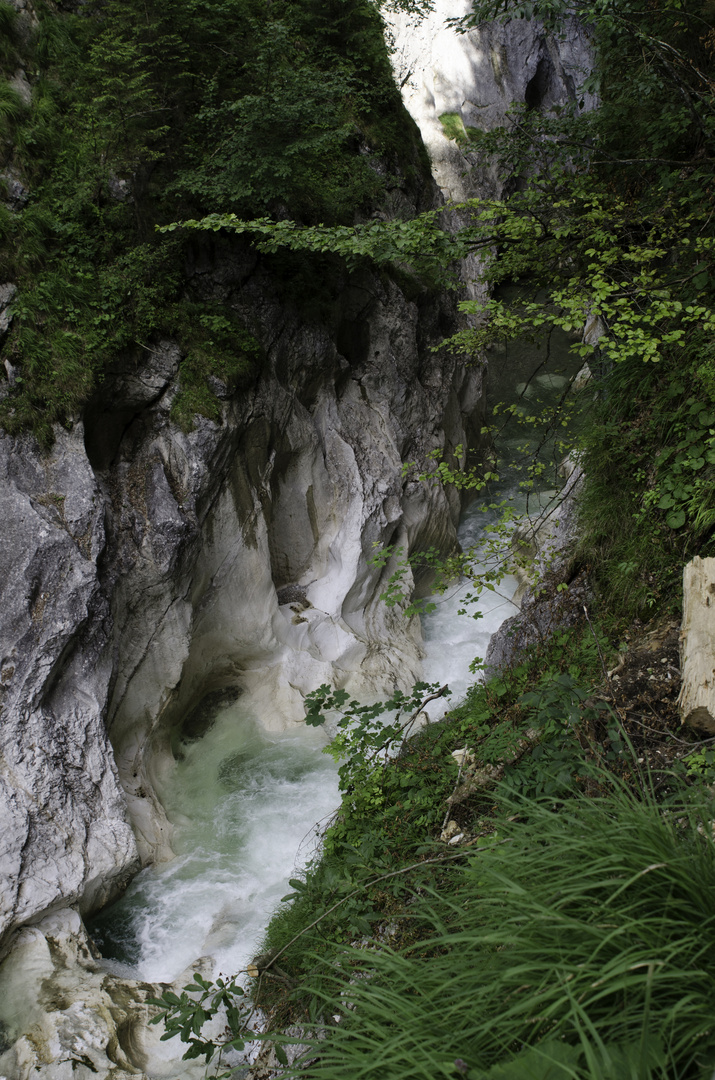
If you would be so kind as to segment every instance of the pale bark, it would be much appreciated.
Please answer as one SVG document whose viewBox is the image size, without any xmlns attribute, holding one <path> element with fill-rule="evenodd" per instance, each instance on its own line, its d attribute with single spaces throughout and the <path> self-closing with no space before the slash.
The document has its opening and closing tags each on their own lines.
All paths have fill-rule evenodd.
<svg viewBox="0 0 715 1080">
<path fill-rule="evenodd" d="M 704 558 L 696 557 L 684 568 L 683 583 L 684 594 L 683 605 L 683 616 L 680 639 L 682 684 L 679 700 L 682 722 L 709 734 L 715 734 L 715 558 Z"/>
</svg>

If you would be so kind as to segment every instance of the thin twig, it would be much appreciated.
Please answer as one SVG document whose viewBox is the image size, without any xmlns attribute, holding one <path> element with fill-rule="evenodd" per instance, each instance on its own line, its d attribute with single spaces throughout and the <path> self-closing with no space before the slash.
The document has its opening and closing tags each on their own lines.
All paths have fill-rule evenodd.
<svg viewBox="0 0 715 1080">
<path fill-rule="evenodd" d="M 426 705 L 430 702 L 444 696 L 449 690 L 448 684 L 445 684 L 437 691 L 423 699 L 419 706 L 403 726 L 402 733 L 401 747 L 403 746 L 412 725 L 424 710 Z"/>
</svg>

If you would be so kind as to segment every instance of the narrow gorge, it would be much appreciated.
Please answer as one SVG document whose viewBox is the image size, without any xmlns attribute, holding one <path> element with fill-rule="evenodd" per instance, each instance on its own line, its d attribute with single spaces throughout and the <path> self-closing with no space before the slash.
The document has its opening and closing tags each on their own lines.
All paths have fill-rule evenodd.
<svg viewBox="0 0 715 1080">
<path fill-rule="evenodd" d="M 482 366 L 434 349 L 459 324 L 453 296 L 432 290 L 411 296 L 386 274 L 318 269 L 305 302 L 285 288 L 247 243 L 218 237 L 197 241 L 181 273 L 194 301 L 228 309 L 251 327 L 261 351 L 261 370 L 254 384 L 234 393 L 214 377 L 219 414 L 184 431 L 171 418 L 182 356 L 179 344 L 166 337 L 115 361 L 80 415 L 55 431 L 51 450 L 40 449 L 30 435 L 2 436 L 3 597 L 2 642 L 2 934 L 5 956 L 0 978 L 5 1046 L 0 1071 L 9 1080 L 178 1075 L 179 1063 L 146 1026 L 145 986 L 104 973 L 80 922 L 117 897 L 141 867 L 172 860 L 172 825 L 157 793 L 176 763 L 172 751 L 181 735 L 199 738 L 219 706 L 235 699 L 271 733 L 302 725 L 304 695 L 324 682 L 366 698 L 419 680 L 423 650 L 419 621 L 379 601 L 394 564 L 372 565 L 372 549 L 392 544 L 406 552 L 454 550 L 461 503 L 454 489 L 403 479 L 403 462 L 426 466 L 434 450 L 450 459 L 479 444 L 484 413 Z M 501 121 L 510 102 L 538 94 L 549 105 L 572 94 L 587 59 L 587 45 L 572 36 L 565 48 L 533 24 L 506 34 L 497 27 L 461 38 L 445 28 L 445 18 L 464 11 L 438 5 L 428 19 L 393 17 L 395 75 L 431 156 L 437 188 L 425 173 L 394 196 L 417 211 L 463 193 L 466 162 L 439 122 L 442 113 L 461 113 L 465 123 L 488 128 Z M 181 1076 L 202 1075 L 197 1066 L 182 1066 Z M 473 183 L 494 186 L 497 177 L 483 176 Z"/>
<path fill-rule="evenodd" d="M 436 933 L 472 917 L 447 875 L 491 845 L 511 844 L 531 813 L 548 835 L 550 815 L 586 794 L 598 805 L 610 783 L 668 797 L 711 777 L 712 753 L 678 718 L 676 645 L 682 565 L 714 551 L 715 430 L 710 203 L 706 174 L 715 153 L 712 11 L 686 12 L 657 33 L 632 5 L 420 0 L 209 0 L 205 3 L 0 0 L 0 237 L 0 515 L 0 1080 L 201 1080 L 217 1047 L 238 1022 L 229 1012 L 163 1041 L 156 1000 L 170 1013 L 193 971 L 209 981 L 244 969 L 267 940 L 278 989 L 257 1004 L 284 1029 L 312 1015 L 299 990 L 329 1006 L 311 938 L 292 956 L 292 945 L 343 903 L 346 923 L 320 924 L 342 947 L 377 936 L 376 973 L 424 923 L 424 897 L 452 906 Z M 424 681 L 453 684 L 449 713 L 409 743 L 343 756 L 340 771 L 321 752 L 336 728 L 306 726 L 306 697 L 322 687 L 371 703 Z M 553 1047 L 532 1076 L 620 1077 L 630 1031 L 598 1043 L 604 1068 L 550 1026 L 511 1030 L 494 1052 L 455 1045 L 428 1072 L 486 1080 L 534 1041 Z M 314 1077 L 343 1076 L 343 1057 L 372 1042 L 349 1034 L 372 1006 L 343 1007 L 343 994 L 368 995 L 371 980 L 354 977 L 330 1007 Z M 473 553 L 466 574 L 422 621 L 417 609 L 464 548 Z M 271 1047 L 228 1062 L 254 1080 L 276 1073 L 286 1055 Z M 368 890 L 425 862 L 444 877 L 419 878 L 409 897 Z M 535 533 L 569 549 L 534 585 Z M 668 1054 L 643 1022 L 639 1079 Z M 399 1029 L 395 1065 L 369 1064 L 362 1076 L 421 1075 L 403 1063 Z M 531 584 L 522 618 L 488 641 Z M 496 545 L 522 583 L 489 570 Z M 405 1032 L 418 995 L 407 977 Z M 484 592 L 473 622 L 474 580 Z"/>
</svg>

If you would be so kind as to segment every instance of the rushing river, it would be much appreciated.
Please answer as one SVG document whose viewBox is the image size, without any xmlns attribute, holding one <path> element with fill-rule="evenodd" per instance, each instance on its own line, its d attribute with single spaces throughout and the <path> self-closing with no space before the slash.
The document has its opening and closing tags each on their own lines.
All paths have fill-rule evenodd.
<svg viewBox="0 0 715 1080">
<path fill-rule="evenodd" d="M 245 696 L 220 711 L 208 732 L 201 739 L 182 743 L 171 778 L 159 795 L 175 828 L 173 845 L 178 857 L 169 863 L 141 871 L 119 902 L 96 918 L 90 930 L 113 971 L 149 981 L 171 982 L 201 956 L 213 956 L 217 971 L 233 972 L 244 968 L 253 955 L 269 916 L 289 889 L 288 880 L 314 853 L 320 825 L 335 811 L 339 801 L 336 766 L 322 751 L 327 739 L 323 730 L 304 727 L 282 734 L 265 731 Z M 469 672 L 470 661 L 484 654 L 491 634 L 515 609 L 508 600 L 517 583 L 508 578 L 498 594 L 485 593 L 480 621 L 457 615 L 466 587 L 451 589 L 424 620 L 426 679 L 450 686 L 458 697 L 473 679 Z M 485 521 L 475 503 L 461 525 L 460 538 L 465 547 L 476 542 Z"/>
<path fill-rule="evenodd" d="M 216 972 L 232 973 L 243 969 L 254 954 L 271 913 L 289 888 L 288 881 L 315 852 L 321 827 L 339 804 L 335 763 L 322 752 L 327 737 L 322 730 L 302 727 L 282 735 L 266 731 L 246 695 L 220 711 L 204 737 L 180 744 L 173 773 L 159 794 L 175 829 L 175 860 L 140 872 L 121 900 L 94 920 L 91 930 L 112 971 L 137 978 L 170 983 L 202 956 L 213 957 Z M 516 610 L 511 600 L 517 582 L 506 577 L 494 592 L 484 591 L 479 604 L 481 618 L 458 614 L 471 585 L 459 585 L 436 598 L 436 609 L 423 620 L 426 655 L 423 675 L 428 682 L 448 683 L 457 701 L 473 679 L 468 667 L 475 657 L 484 657 L 492 633 Z M 557 399 L 578 365 L 568 354 L 568 342 L 562 334 L 548 355 L 526 341 L 492 353 L 489 376 L 491 401 L 523 401 L 531 412 Z M 474 549 L 477 563 L 494 516 L 484 505 L 508 497 L 526 512 L 526 498 L 511 475 L 518 445 L 531 444 L 531 453 L 537 453 L 538 433 L 506 429 L 503 434 L 504 455 L 499 464 L 501 481 L 467 509 L 458 533 L 463 549 Z M 545 475 L 546 494 L 531 496 L 529 511 L 546 498 L 553 480 Z M 434 704 L 432 716 L 444 710 L 443 700 Z"/>
</svg>

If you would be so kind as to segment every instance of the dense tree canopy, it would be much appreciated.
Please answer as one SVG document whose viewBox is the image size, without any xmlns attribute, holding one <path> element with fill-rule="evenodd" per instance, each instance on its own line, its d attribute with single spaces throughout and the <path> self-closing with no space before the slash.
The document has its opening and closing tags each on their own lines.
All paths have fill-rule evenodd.
<svg viewBox="0 0 715 1080">
<path fill-rule="evenodd" d="M 180 3 L 95 0 L 68 11 L 39 6 L 39 25 L 29 33 L 9 3 L 0 3 L 0 39 L 8 71 L 21 66 L 30 74 L 31 100 L 28 105 L 9 82 L 0 85 L 0 122 L 4 126 L 3 161 L 7 176 L 25 186 L 25 194 L 0 210 L 1 278 L 18 284 L 12 328 L 2 347 L 14 373 L 11 392 L 0 405 L 0 423 L 12 432 L 29 427 L 47 444 L 55 421 L 70 422 L 116 355 L 145 347 L 160 333 L 175 335 L 188 359 L 184 382 L 194 387 L 178 408 L 177 419 L 190 423 L 192 411 L 216 411 L 205 377 L 212 370 L 234 386 L 250 375 L 257 353 L 230 311 L 193 309 L 182 280 L 185 239 L 157 235 L 155 226 L 178 218 L 228 210 L 252 217 L 262 213 L 303 222 L 348 223 L 380 206 L 395 183 L 415 187 L 429 167 L 393 82 L 377 8 L 367 0 L 184 0 Z"/>
</svg>

